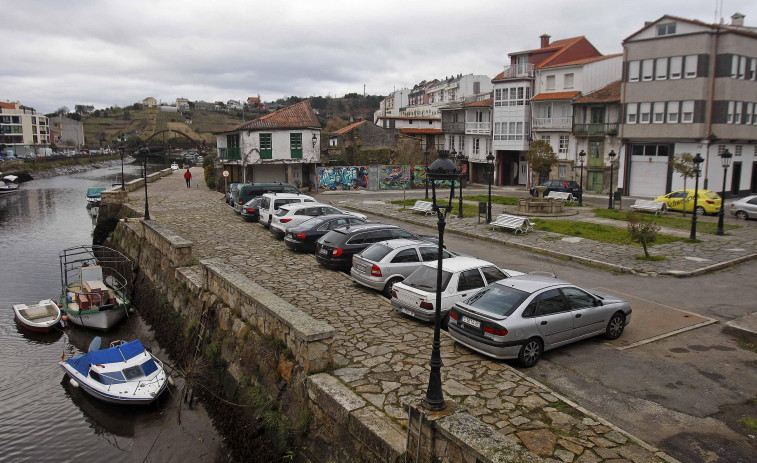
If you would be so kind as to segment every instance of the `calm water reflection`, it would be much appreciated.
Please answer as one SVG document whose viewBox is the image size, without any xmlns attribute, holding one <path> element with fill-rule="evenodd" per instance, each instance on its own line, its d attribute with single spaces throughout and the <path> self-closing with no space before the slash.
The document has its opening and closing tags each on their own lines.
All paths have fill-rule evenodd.
<svg viewBox="0 0 757 463">
<path fill-rule="evenodd" d="M 57 362 L 64 353 L 68 356 L 83 352 L 97 333 L 76 327 L 45 334 L 27 333 L 18 328 L 13 316 L 12 305 L 18 303 L 34 303 L 46 298 L 57 299 L 60 288 L 58 254 L 62 249 L 82 244 L 91 244 L 93 221 L 86 208 L 86 189 L 92 187 L 109 186 L 120 177 L 120 163 L 111 167 L 24 183 L 17 193 L 0 196 L 0 256 L 3 271 L 0 277 L 0 385 L 0 462 L 78 461 L 129 461 L 135 433 L 142 427 L 154 427 L 161 417 L 164 401 L 139 409 L 121 407 L 100 402 L 70 386 Z M 103 336 L 104 344 L 116 339 L 130 340 L 149 332 L 135 315 L 114 330 Z M 127 180 L 140 174 L 139 167 L 130 165 L 125 168 Z"/>
</svg>

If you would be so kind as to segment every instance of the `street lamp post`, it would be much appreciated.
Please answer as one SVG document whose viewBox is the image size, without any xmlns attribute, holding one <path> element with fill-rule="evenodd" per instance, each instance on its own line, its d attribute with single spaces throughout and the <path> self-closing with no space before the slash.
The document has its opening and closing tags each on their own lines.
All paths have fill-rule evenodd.
<svg viewBox="0 0 757 463">
<path fill-rule="evenodd" d="M 727 172 L 728 168 L 730 165 L 732 157 L 732 153 L 727 149 L 719 156 L 721 156 L 722 165 L 724 170 L 723 179 L 721 199 L 721 205 L 719 213 L 717 230 L 715 235 L 724 235 L 724 221 L 725 199 L 725 195 Z M 693 212 L 696 214 L 696 207 Z"/>
<path fill-rule="evenodd" d="M 314 161 L 315 161 L 317 157 L 315 149 L 318 139 L 315 133 L 313 133 L 312 139 L 313 153 L 313 157 Z M 314 167 L 315 172 L 314 172 L 316 187 L 316 194 L 318 194 L 318 189 L 319 179 L 317 166 L 317 162 L 314 162 Z"/>
<path fill-rule="evenodd" d="M 436 289 L 434 328 L 434 333 L 430 363 L 430 370 L 429 383 L 423 405 L 428 410 L 437 411 L 445 409 L 447 405 L 444 399 L 442 388 L 441 370 L 442 362 L 440 351 L 441 307 L 442 294 L 441 296 L 444 245 L 443 240 L 447 214 L 452 210 L 452 203 L 455 187 L 454 182 L 460 178 L 460 173 L 455 164 L 449 157 L 449 152 L 445 150 L 438 150 L 438 157 L 432 164 L 426 168 L 426 177 L 432 183 L 433 211 L 437 212 L 438 222 L 438 251 Z M 443 185 L 447 181 L 451 183 L 448 201 L 442 197 L 437 200 L 436 186 L 438 181 Z M 447 204 L 439 204 L 445 200 Z"/>
<path fill-rule="evenodd" d="M 610 171 L 609 194 L 609 202 L 608 209 L 613 209 L 614 204 L 613 203 L 613 168 L 614 160 L 616 153 L 612 149 L 608 155 L 610 158 Z"/>
<path fill-rule="evenodd" d="M 693 159 L 695 170 L 695 189 L 693 210 L 692 219 L 690 238 L 692 240 L 696 240 L 696 228 L 697 216 L 696 209 L 697 211 L 698 189 L 698 183 L 701 172 L 700 167 L 704 160 L 698 152 Z"/>
<path fill-rule="evenodd" d="M 494 161 L 495 158 L 491 152 L 486 157 L 487 162 L 488 190 L 488 197 L 487 218 L 486 222 L 491 224 L 492 218 L 492 211 L 491 190 L 493 181 Z"/>
<path fill-rule="evenodd" d="M 121 165 L 121 190 L 123 191 L 125 190 L 124 175 L 124 167 L 123 163 L 124 157 L 124 149 L 123 145 L 119 145 L 118 149 L 119 149 Z"/>
<path fill-rule="evenodd" d="M 583 178 L 584 160 L 586 156 L 585 150 L 581 150 L 579 153 L 581 171 L 580 172 L 580 190 L 579 203 L 579 207 L 583 206 L 582 200 L 583 190 Z"/>
<path fill-rule="evenodd" d="M 145 205 L 144 220 L 150 220 L 149 209 L 148 197 L 147 190 L 147 165 L 149 150 L 146 146 L 141 146 L 139 150 L 140 154 L 144 157 L 144 166 L 143 170 L 144 174 L 144 179 L 145 201 Z"/>
<path fill-rule="evenodd" d="M 429 196 L 428 179 L 426 175 L 425 182 L 425 199 L 429 199 Z M 425 162 L 424 166 L 427 170 L 428 166 L 428 158 L 429 152 L 427 149 L 424 153 Z"/>
<path fill-rule="evenodd" d="M 463 162 L 465 162 L 466 158 L 462 151 L 458 153 L 456 158 L 461 172 L 459 183 L 459 209 L 458 218 L 464 218 L 463 211 L 463 185 L 462 180 L 463 182 L 462 173 L 463 171 L 462 166 Z M 454 155 L 454 150 L 452 152 Z"/>
</svg>

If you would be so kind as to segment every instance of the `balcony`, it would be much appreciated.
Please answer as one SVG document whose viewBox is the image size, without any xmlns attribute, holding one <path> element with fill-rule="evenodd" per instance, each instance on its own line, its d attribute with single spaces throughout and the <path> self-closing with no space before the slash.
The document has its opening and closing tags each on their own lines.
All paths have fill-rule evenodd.
<svg viewBox="0 0 757 463">
<path fill-rule="evenodd" d="M 504 70 L 503 79 L 520 78 L 533 78 L 535 74 L 534 73 L 534 64 L 516 65 L 505 66 Z"/>
<path fill-rule="evenodd" d="M 224 160 L 241 160 L 241 151 L 239 147 L 234 148 L 218 148 L 219 154 L 219 159 Z"/>
<path fill-rule="evenodd" d="M 442 121 L 442 133 L 460 133 L 460 134 L 464 133 L 465 123 L 461 122 L 452 122 Z"/>
<path fill-rule="evenodd" d="M 465 122 L 465 134 L 476 134 L 489 135 L 491 132 L 491 122 Z"/>
<path fill-rule="evenodd" d="M 557 117 L 553 118 L 532 118 L 532 128 L 538 130 L 570 130 L 572 127 L 572 117 Z"/>
<path fill-rule="evenodd" d="M 590 123 L 588 124 L 575 124 L 573 128 L 574 134 L 578 136 L 593 136 L 616 135 L 618 134 L 618 123 Z"/>
</svg>

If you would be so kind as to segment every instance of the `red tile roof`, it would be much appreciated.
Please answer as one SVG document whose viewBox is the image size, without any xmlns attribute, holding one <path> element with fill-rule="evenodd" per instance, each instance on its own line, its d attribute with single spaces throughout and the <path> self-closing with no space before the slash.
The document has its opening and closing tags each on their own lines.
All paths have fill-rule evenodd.
<svg viewBox="0 0 757 463">
<path fill-rule="evenodd" d="M 580 94 L 580 91 L 569 91 L 565 92 L 558 92 L 544 93 L 540 93 L 534 96 L 531 100 L 532 101 L 560 100 L 568 100 L 573 98 Z"/>
<path fill-rule="evenodd" d="M 8 109 L 15 109 L 16 107 L 16 103 L 4 102 L 0 102 L 0 107 Z"/>
<path fill-rule="evenodd" d="M 215 133 L 217 134 L 245 130 L 286 129 L 315 128 L 321 128 L 320 124 L 310 104 L 309 100 L 305 100 L 301 102 L 281 109 L 253 120 Z"/>
<path fill-rule="evenodd" d="M 488 98 L 483 100 L 474 102 L 466 105 L 464 106 L 468 107 L 492 107 L 493 105 L 493 98 Z"/>
<path fill-rule="evenodd" d="M 411 128 L 403 128 L 402 130 L 401 128 L 401 133 L 408 134 L 439 134 L 441 133 L 441 129 L 433 129 Z"/>
<path fill-rule="evenodd" d="M 607 86 L 583 96 L 575 100 L 574 104 L 608 103 L 619 103 L 620 99 L 621 81 L 619 80 L 613 83 L 612 83 Z"/>
<path fill-rule="evenodd" d="M 622 52 L 617 54 L 607 55 L 590 57 L 562 63 L 557 64 L 549 66 L 541 66 L 541 68 L 548 68 L 568 66 L 586 64 L 607 59 L 618 57 L 622 57 Z"/>
<path fill-rule="evenodd" d="M 332 132 L 334 134 L 341 134 L 346 133 L 359 126 L 363 124 L 369 123 L 373 123 L 371 122 L 366 120 L 354 123 L 336 131 Z"/>
</svg>

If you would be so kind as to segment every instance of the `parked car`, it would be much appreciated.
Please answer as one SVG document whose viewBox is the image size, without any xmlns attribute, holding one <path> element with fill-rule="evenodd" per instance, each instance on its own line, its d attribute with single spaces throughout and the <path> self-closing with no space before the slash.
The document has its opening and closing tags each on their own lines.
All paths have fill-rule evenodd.
<svg viewBox="0 0 757 463">
<path fill-rule="evenodd" d="M 179 165 L 175 162 L 171 164 L 170 167 L 173 170 L 177 170 L 179 169 Z"/>
<path fill-rule="evenodd" d="M 516 359 L 524 367 L 534 366 L 545 351 L 593 336 L 602 335 L 611 340 L 620 337 L 630 320 L 632 310 L 628 302 L 610 294 L 588 291 L 566 282 L 551 277 L 532 275 L 523 275 L 494 283 L 463 302 L 458 303 L 451 309 L 448 330 L 454 340 L 482 354 L 499 359 Z"/>
<path fill-rule="evenodd" d="M 259 210 L 259 217 L 258 221 L 266 228 L 269 228 L 275 213 L 281 206 L 292 203 L 311 202 L 315 203 L 315 199 L 307 195 L 302 194 L 284 193 L 266 193 L 262 195 Z"/>
<path fill-rule="evenodd" d="M 402 281 L 420 267 L 425 262 L 438 261 L 438 246 L 427 241 L 422 241 L 402 239 L 395 239 L 373 244 L 361 252 L 353 256 L 350 274 L 354 282 L 381 292 L 389 299 L 391 295 L 391 291 L 395 283 Z M 446 259 L 455 256 L 447 250 L 443 250 L 442 257 Z"/>
<path fill-rule="evenodd" d="M 261 196 L 265 193 L 287 193 L 302 194 L 302 192 L 295 186 L 285 183 L 249 183 L 239 186 L 235 193 L 233 204 L 236 212 L 241 214 L 242 206 L 251 199 L 258 196 Z"/>
<path fill-rule="evenodd" d="M 665 203 L 666 209 L 672 210 L 683 211 L 684 203 L 687 212 L 693 212 L 694 208 L 694 189 L 686 189 L 674 191 L 665 195 L 659 196 L 654 200 Z M 714 191 L 699 189 L 697 201 L 697 215 L 714 214 L 719 212 L 722 202 L 720 196 Z"/>
<path fill-rule="evenodd" d="M 751 195 L 737 200 L 730 204 L 728 210 L 731 215 L 735 215 L 739 220 L 744 220 L 757 217 L 757 195 Z"/>
<path fill-rule="evenodd" d="M 468 297 L 493 282 L 523 274 L 512 270 L 502 269 L 487 261 L 467 256 L 461 256 L 442 260 L 442 302 L 441 306 L 442 324 L 446 327 L 449 310 L 455 303 Z M 425 263 L 403 281 L 395 284 L 391 292 L 391 303 L 395 311 L 425 321 L 434 321 L 437 285 L 437 261 Z"/>
<path fill-rule="evenodd" d="M 228 189 L 226 193 L 226 203 L 233 207 L 233 205 L 234 195 L 237 189 L 242 185 L 244 184 L 240 183 L 235 183 L 237 182 L 229 184 Z"/>
<path fill-rule="evenodd" d="M 558 192 L 571 193 L 573 197 L 577 199 L 581 197 L 582 193 L 582 188 L 578 183 L 572 180 L 562 179 L 551 179 L 553 180 L 548 180 L 539 185 L 545 187 L 544 194 L 545 196 L 554 191 Z M 530 192 L 531 196 L 539 196 L 536 187 L 531 187 Z"/>
<path fill-rule="evenodd" d="M 339 214 L 337 215 L 327 215 L 311 218 L 303 222 L 297 226 L 288 228 L 284 239 L 285 243 L 289 248 L 306 252 L 314 252 L 316 241 L 332 230 L 342 227 L 365 223 L 365 221 L 351 214 Z"/>
<path fill-rule="evenodd" d="M 376 223 L 372 224 L 361 224 L 332 230 L 317 241 L 315 251 L 317 260 L 322 265 L 347 271 L 352 267 L 352 255 L 360 252 L 372 244 L 383 241 L 400 238 L 438 242 L 435 237 L 417 235 L 394 225 Z"/>
<path fill-rule="evenodd" d="M 324 215 L 342 214 L 349 214 L 362 219 L 363 222 L 367 221 L 367 216 L 358 213 L 342 210 L 327 204 L 307 202 L 309 203 L 289 204 L 280 207 L 274 216 L 269 228 L 272 233 L 279 239 L 284 238 L 287 229 L 297 225 L 313 217 Z"/>
<path fill-rule="evenodd" d="M 242 218 L 246 221 L 251 222 L 258 222 L 259 214 L 259 207 L 262 197 L 259 196 L 252 199 L 245 204 L 242 209 L 241 214 Z"/>
</svg>

